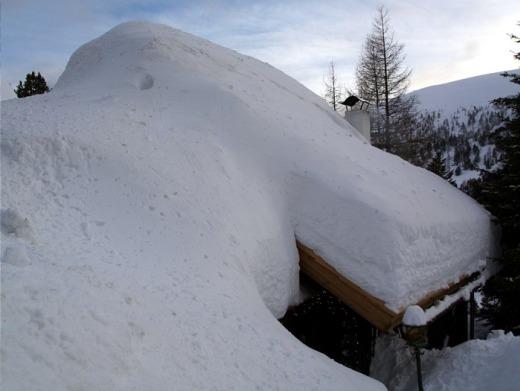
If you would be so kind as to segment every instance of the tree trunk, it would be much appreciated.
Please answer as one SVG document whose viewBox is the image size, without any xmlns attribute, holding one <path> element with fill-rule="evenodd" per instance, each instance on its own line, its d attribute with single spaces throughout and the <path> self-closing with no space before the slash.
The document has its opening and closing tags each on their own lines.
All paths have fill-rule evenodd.
<svg viewBox="0 0 520 391">
<path fill-rule="evenodd" d="M 382 50 L 383 58 L 384 80 L 384 84 L 385 88 L 384 92 L 385 106 L 385 148 L 388 152 L 390 146 L 389 133 L 389 118 L 390 114 L 389 109 L 389 99 L 388 76 L 388 64 L 386 43 L 385 30 L 386 23 L 385 21 L 383 12 L 381 11 L 380 17 L 381 19 L 381 26 Z"/>
</svg>

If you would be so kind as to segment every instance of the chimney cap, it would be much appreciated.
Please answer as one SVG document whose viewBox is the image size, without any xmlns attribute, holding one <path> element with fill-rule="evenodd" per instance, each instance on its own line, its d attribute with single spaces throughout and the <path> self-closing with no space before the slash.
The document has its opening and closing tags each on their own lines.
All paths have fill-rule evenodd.
<svg viewBox="0 0 520 391">
<path fill-rule="evenodd" d="M 370 104 L 366 101 L 357 97 L 357 96 L 352 95 L 348 97 L 342 102 L 338 102 L 341 104 L 346 106 L 348 112 L 349 111 L 356 111 L 360 110 L 367 111 Z"/>
<path fill-rule="evenodd" d="M 353 95 L 352 95 L 348 97 L 342 102 L 338 102 L 341 104 L 351 107 L 353 106 L 360 101 L 360 98 L 357 97 Z"/>
</svg>

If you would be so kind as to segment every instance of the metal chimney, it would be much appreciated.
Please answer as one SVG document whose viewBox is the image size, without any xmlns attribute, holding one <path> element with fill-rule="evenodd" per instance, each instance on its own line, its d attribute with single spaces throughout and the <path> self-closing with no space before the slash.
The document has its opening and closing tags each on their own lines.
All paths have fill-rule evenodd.
<svg viewBox="0 0 520 391">
<path fill-rule="evenodd" d="M 371 142 L 370 135 L 371 124 L 370 121 L 370 114 L 368 110 L 370 104 L 366 101 L 359 98 L 355 96 L 351 95 L 342 102 L 339 103 L 346 106 L 345 119 L 355 128 L 362 134 L 369 143 Z"/>
</svg>

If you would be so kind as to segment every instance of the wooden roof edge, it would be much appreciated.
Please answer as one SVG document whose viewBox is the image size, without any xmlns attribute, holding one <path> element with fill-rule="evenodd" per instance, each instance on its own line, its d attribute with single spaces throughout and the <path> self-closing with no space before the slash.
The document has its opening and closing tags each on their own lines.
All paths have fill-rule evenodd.
<svg viewBox="0 0 520 391">
<path fill-rule="evenodd" d="M 457 293 L 461 289 L 466 287 L 478 280 L 481 275 L 480 270 L 469 275 L 467 274 L 462 275 L 457 281 L 450 284 L 446 288 L 442 288 L 432 292 L 423 297 L 417 304 L 425 311 L 429 309 L 434 306 L 437 301 L 443 300 L 449 296 Z M 427 321 L 429 323 L 435 319 L 440 315 L 446 311 L 452 305 L 460 300 L 456 300 L 444 310 Z M 402 318 L 406 309 L 406 307 L 400 311 L 400 317 Z M 472 290 L 477 288 L 481 283 L 480 283 L 471 288 Z"/>
<path fill-rule="evenodd" d="M 396 327 L 400 324 L 406 308 L 401 308 L 397 313 L 387 307 L 384 301 L 372 295 L 340 273 L 313 250 L 297 240 L 297 246 L 300 256 L 300 267 L 302 271 L 348 305 L 356 312 L 374 326 L 380 330 L 386 332 Z M 457 281 L 445 287 L 426 294 L 416 303 L 425 310 L 431 306 L 437 301 L 457 291 L 471 282 L 477 279 L 480 274 L 478 271 L 470 275 L 465 274 L 459 277 Z"/>
<path fill-rule="evenodd" d="M 450 283 L 447 287 L 436 290 L 427 294 L 421 299 L 416 303 L 425 310 L 433 305 L 437 301 L 443 299 L 443 298 L 456 292 L 471 282 L 475 280 L 480 276 L 480 272 L 475 272 L 470 275 L 466 274 L 459 277 L 458 281 Z M 401 311 L 404 312 L 405 308 Z"/>
<path fill-rule="evenodd" d="M 400 314 L 396 313 L 388 308 L 382 300 L 372 295 L 344 276 L 340 273 L 313 250 L 300 242 L 296 242 L 300 256 L 300 267 L 302 271 L 342 301 L 348 305 L 361 316 L 381 331 L 389 331 L 397 325 L 400 318 Z"/>
</svg>

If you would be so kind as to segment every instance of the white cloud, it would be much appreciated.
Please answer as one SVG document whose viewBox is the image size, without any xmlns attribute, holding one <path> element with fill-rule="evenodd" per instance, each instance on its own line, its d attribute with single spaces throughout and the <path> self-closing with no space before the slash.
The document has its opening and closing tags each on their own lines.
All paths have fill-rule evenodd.
<svg viewBox="0 0 520 391">
<path fill-rule="evenodd" d="M 365 2 L 331 0 L 327 2 L 317 1 L 198 1 L 188 2 L 101 0 L 80 1 L 36 0 L 8 0 L 3 3 L 2 28 L 2 100 L 12 89 L 12 85 L 33 69 L 41 71 L 52 84 L 63 69 L 74 49 L 120 22 L 131 19 L 147 19 L 166 23 L 271 63 L 318 93 L 322 92 L 322 79 L 331 58 L 335 59 L 339 75 L 345 84 L 352 86 L 355 67 L 364 38 L 369 31 L 378 2 L 370 0 Z M 386 1 L 397 39 L 406 45 L 407 63 L 413 70 L 413 88 L 517 67 L 510 51 L 513 47 L 506 33 L 515 31 L 520 13 L 520 2 L 511 0 L 495 1 L 462 0 L 458 1 L 436 0 L 418 1 Z"/>
</svg>

